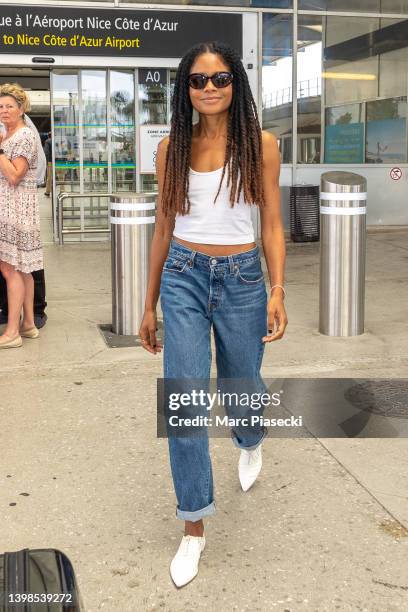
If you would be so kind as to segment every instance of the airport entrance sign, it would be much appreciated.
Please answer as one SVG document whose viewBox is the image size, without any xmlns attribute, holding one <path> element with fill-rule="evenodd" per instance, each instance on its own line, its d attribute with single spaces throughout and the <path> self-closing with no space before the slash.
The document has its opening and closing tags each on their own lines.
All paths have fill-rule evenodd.
<svg viewBox="0 0 408 612">
<path fill-rule="evenodd" d="M 200 41 L 213 40 L 223 41 L 237 50 L 242 58 L 242 15 L 238 13 L 207 12 L 191 11 L 132 10 L 89 8 L 23 6 L 10 5 L 2 7 L 0 17 L 0 53 L 15 53 L 41 55 L 90 55 L 95 56 L 177 58 L 182 57 L 189 48 Z"/>
</svg>

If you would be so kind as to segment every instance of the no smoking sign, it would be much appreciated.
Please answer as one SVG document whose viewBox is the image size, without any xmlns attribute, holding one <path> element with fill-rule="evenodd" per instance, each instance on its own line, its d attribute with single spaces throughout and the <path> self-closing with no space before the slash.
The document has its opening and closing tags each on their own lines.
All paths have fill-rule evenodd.
<svg viewBox="0 0 408 612">
<path fill-rule="evenodd" d="M 402 172 L 401 168 L 397 167 L 395 167 L 390 170 L 390 176 L 394 181 L 401 179 L 402 176 Z"/>
</svg>

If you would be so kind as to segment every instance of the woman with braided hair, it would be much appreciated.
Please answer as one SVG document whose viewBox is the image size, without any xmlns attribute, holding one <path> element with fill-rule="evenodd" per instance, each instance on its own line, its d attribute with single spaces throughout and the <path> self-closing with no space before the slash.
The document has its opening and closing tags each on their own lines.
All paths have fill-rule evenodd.
<svg viewBox="0 0 408 612">
<path fill-rule="evenodd" d="M 283 287 L 285 248 L 280 209 L 279 182 L 280 157 L 274 135 L 260 130 L 256 108 L 245 71 L 238 54 L 224 43 L 209 42 L 199 44 L 190 49 L 182 59 L 177 72 L 173 98 L 170 136 L 159 143 L 156 162 L 159 188 L 157 216 L 150 258 L 150 269 L 144 315 L 140 330 L 142 346 L 154 355 L 163 348 L 156 340 L 156 306 L 160 294 L 164 326 L 164 379 L 209 379 L 211 364 L 211 328 L 213 328 L 216 351 L 217 376 L 221 379 L 252 379 L 262 388 L 260 370 L 265 344 L 283 337 L 287 321 L 283 300 L 285 292 Z M 185 521 L 185 533 L 169 569 L 173 580 L 180 588 L 197 575 L 200 556 L 205 546 L 203 518 L 215 512 L 211 463 L 207 435 L 169 436 L 170 462 L 177 500 L 176 516 Z M 242 489 L 246 492 L 256 480 L 262 466 L 261 445 L 267 431 L 261 424 L 250 427 L 233 427 L 231 433 L 234 444 L 241 450 L 238 473 Z M 268 299 L 251 217 L 251 205 L 259 206 L 262 243 L 271 285 Z M 198 112 L 198 122 L 192 125 L 193 109 Z"/>
</svg>

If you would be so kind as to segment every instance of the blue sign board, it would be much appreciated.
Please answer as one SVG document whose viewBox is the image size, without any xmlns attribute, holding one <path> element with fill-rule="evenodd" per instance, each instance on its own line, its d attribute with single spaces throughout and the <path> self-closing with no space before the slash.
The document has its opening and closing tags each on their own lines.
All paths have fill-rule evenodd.
<svg viewBox="0 0 408 612">
<path fill-rule="evenodd" d="M 344 124 L 330 125 L 325 127 L 325 148 L 324 163 L 364 163 L 364 123 L 346 123 Z"/>
</svg>

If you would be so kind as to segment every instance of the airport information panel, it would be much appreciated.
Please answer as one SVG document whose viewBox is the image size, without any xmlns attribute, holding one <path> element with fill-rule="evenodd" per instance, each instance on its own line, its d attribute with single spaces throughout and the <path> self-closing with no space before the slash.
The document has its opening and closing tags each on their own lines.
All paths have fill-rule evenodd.
<svg viewBox="0 0 408 612">
<path fill-rule="evenodd" d="M 187 49 L 200 41 L 213 40 L 222 41 L 231 45 L 242 55 L 242 15 L 237 13 L 147 10 L 122 10 L 94 8 L 23 6 L 10 5 L 2 7 L 0 15 L 0 53 L 19 53 L 39 55 L 84 55 L 126 57 L 169 57 L 177 58 L 183 56 Z"/>
</svg>

